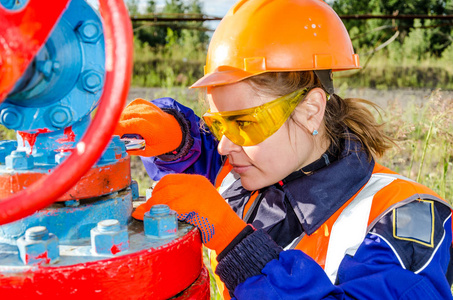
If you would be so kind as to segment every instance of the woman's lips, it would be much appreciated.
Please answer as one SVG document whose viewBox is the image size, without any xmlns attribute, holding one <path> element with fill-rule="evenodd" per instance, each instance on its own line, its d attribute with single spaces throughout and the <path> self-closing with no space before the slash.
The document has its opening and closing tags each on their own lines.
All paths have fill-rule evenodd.
<svg viewBox="0 0 453 300">
<path fill-rule="evenodd" d="M 245 172 L 252 166 L 246 165 L 233 165 L 233 169 L 236 173 L 240 174 Z"/>
</svg>

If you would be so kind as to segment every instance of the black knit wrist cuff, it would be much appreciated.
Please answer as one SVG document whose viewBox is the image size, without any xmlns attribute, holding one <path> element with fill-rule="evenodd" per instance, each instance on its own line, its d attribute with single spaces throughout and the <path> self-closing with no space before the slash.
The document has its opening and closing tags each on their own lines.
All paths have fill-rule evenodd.
<svg viewBox="0 0 453 300">
<path fill-rule="evenodd" d="M 238 244 L 246 237 L 254 232 L 255 230 L 251 225 L 247 225 L 225 248 L 224 250 L 217 255 L 217 261 L 220 262 L 228 253 L 231 250 Z"/>
<path fill-rule="evenodd" d="M 264 230 L 258 230 L 244 238 L 220 260 L 215 272 L 225 284 L 231 294 L 233 292 L 237 285 L 243 282 L 250 277 L 261 274 L 261 271 L 268 262 L 274 259 L 278 259 L 279 254 L 282 250 Z"/>
<path fill-rule="evenodd" d="M 178 159 L 184 156 L 188 153 L 191 148 L 193 144 L 193 139 L 190 133 L 190 126 L 189 122 L 185 119 L 184 115 L 178 111 L 174 109 L 169 109 L 163 108 L 162 110 L 167 113 L 173 116 L 178 122 L 180 126 L 182 133 L 182 140 L 180 145 L 174 150 L 158 156 L 156 157 L 164 161 L 173 161 Z"/>
</svg>

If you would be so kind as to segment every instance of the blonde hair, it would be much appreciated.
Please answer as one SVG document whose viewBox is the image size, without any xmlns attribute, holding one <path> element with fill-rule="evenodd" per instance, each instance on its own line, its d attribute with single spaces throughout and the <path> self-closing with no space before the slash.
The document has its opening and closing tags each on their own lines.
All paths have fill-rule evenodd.
<svg viewBox="0 0 453 300">
<path fill-rule="evenodd" d="M 371 112 L 365 105 L 368 105 L 379 112 L 379 107 L 375 104 L 367 100 L 355 98 L 349 98 L 343 99 L 334 93 L 327 102 L 324 118 L 324 122 L 327 136 L 331 143 L 339 149 L 342 140 L 356 140 L 361 142 L 363 150 L 365 150 L 370 158 L 383 155 L 394 144 L 393 139 L 388 136 L 384 133 L 382 128 L 383 124 L 379 124 Z M 312 71 L 301 71 L 297 72 L 272 72 L 262 74 L 246 79 L 258 93 L 264 93 L 275 96 L 280 96 L 288 94 L 299 89 L 310 88 L 323 88 L 318 78 Z"/>
</svg>

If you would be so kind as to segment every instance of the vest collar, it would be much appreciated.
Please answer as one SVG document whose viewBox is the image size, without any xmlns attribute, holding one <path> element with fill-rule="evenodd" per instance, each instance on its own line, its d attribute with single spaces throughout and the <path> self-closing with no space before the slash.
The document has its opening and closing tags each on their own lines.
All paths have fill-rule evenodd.
<svg viewBox="0 0 453 300">
<path fill-rule="evenodd" d="M 301 224 L 305 232 L 309 235 L 314 232 L 346 202 L 362 188 L 370 178 L 375 164 L 374 160 L 369 161 L 367 153 L 363 151 L 360 142 L 354 141 L 347 141 L 339 159 L 331 163 L 328 168 L 322 168 L 312 173 L 305 176 L 299 180 L 291 180 L 283 184 L 282 188 Z"/>
<path fill-rule="evenodd" d="M 278 184 L 260 190 L 259 204 L 250 215 L 254 216 L 248 222 L 253 224 L 255 228 L 276 231 L 278 226 L 298 232 L 287 233 L 283 232 L 275 232 L 276 236 L 288 234 L 285 240 L 290 240 L 304 232 L 309 235 L 313 233 L 347 201 L 363 187 L 370 178 L 375 164 L 374 160 L 369 161 L 367 155 L 362 149 L 360 142 L 354 141 L 346 141 L 342 152 L 334 158 L 329 153 L 328 160 L 324 157 L 304 168 L 302 172 L 298 171 L 291 174 Z M 244 207 L 249 199 L 251 193 L 242 187 L 238 180 L 222 194 L 236 213 L 242 218 Z M 299 229 L 296 231 L 294 221 L 300 224 Z M 289 215 L 293 215 L 292 220 L 286 220 Z M 325 168 L 326 164 L 330 167 Z"/>
</svg>

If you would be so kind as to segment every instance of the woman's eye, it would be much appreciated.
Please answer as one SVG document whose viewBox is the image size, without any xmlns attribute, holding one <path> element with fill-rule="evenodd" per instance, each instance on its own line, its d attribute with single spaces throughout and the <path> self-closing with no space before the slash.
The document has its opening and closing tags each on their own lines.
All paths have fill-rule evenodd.
<svg viewBox="0 0 453 300">
<path fill-rule="evenodd" d="M 252 121 L 236 120 L 236 124 L 237 122 L 238 127 L 243 129 L 249 126 L 253 123 Z"/>
</svg>

